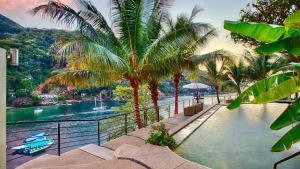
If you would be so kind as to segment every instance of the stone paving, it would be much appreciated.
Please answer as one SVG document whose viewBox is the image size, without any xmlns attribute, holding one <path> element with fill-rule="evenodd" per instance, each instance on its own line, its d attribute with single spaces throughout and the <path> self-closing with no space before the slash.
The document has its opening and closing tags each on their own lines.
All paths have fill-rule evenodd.
<svg viewBox="0 0 300 169">
<path fill-rule="evenodd" d="M 145 144 L 145 139 L 148 137 L 151 127 L 150 126 L 138 130 L 110 141 L 100 146 L 94 145 L 88 145 L 65 153 L 60 156 L 44 155 L 28 162 L 18 167 L 18 169 L 80 169 L 96 169 L 100 168 L 115 169 L 138 169 L 142 168 L 165 169 L 209 169 L 206 167 L 189 161 L 182 158 L 168 148 Z M 195 128 L 195 124 L 190 124 L 202 116 L 203 116 L 215 106 L 205 106 L 203 111 L 193 116 L 185 116 L 182 114 L 166 119 L 161 122 L 165 124 L 171 135 L 174 135 L 186 126 L 191 125 Z"/>
<path fill-rule="evenodd" d="M 191 162 L 183 158 L 182 158 L 176 154 L 167 147 L 162 147 L 149 144 L 146 144 L 140 147 L 135 146 L 131 145 L 124 144 L 118 148 L 114 153 L 116 158 L 121 159 L 119 158 L 133 159 L 143 164 L 149 168 L 158 169 L 183 169 L 187 162 L 188 163 L 190 168 L 204 169 L 208 169 L 207 167 L 194 163 Z"/>
</svg>

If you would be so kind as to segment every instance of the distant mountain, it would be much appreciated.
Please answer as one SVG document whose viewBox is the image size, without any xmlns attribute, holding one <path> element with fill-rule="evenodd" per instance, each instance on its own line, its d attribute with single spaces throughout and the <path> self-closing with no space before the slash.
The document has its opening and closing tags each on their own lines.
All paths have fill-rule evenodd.
<svg viewBox="0 0 300 169">
<path fill-rule="evenodd" d="M 3 15 L 0 14 L 0 38 L 4 38 L 5 37 L 9 34 L 17 34 L 21 32 L 24 28 L 20 25 L 8 18 Z"/>
<path fill-rule="evenodd" d="M 15 22 L 8 18 L 0 14 L 0 47 L 8 50 L 11 48 L 19 48 L 19 66 L 13 66 L 7 65 L 7 101 L 9 105 L 18 106 L 30 105 L 33 103 L 22 103 L 22 105 L 12 103 L 17 98 L 30 98 L 32 92 L 38 85 L 44 81 L 50 76 L 55 64 L 53 57 L 53 53 L 49 52 L 49 49 L 54 42 L 59 40 L 60 38 L 69 37 L 74 33 L 61 30 L 49 29 L 26 28 L 21 26 Z M 26 100 L 31 100 L 29 99 L 23 99 Z"/>
</svg>

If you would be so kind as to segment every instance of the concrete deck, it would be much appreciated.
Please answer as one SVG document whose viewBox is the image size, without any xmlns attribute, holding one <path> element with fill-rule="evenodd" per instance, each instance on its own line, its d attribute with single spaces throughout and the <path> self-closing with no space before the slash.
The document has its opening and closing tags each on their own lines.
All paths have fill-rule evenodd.
<svg viewBox="0 0 300 169">
<path fill-rule="evenodd" d="M 189 161 L 182 158 L 176 154 L 167 147 L 162 147 L 149 144 L 144 145 L 140 147 L 135 147 L 137 146 L 123 144 L 123 145 L 118 148 L 115 152 L 115 157 L 119 159 L 125 158 L 128 159 L 132 159 L 140 162 L 146 166 L 150 168 L 159 169 L 180 169 L 188 164 L 190 168 L 204 169 L 208 168 L 206 167 L 198 164 L 192 163 Z"/>
<path fill-rule="evenodd" d="M 167 147 L 160 147 L 149 144 L 145 144 L 145 140 L 148 136 L 151 130 L 150 126 L 138 130 L 110 141 L 100 146 L 94 145 L 87 145 L 82 147 L 65 153 L 60 156 L 48 155 L 44 155 L 28 162 L 18 167 L 18 169 L 55 169 L 53 168 L 62 169 L 95 169 L 104 168 L 113 169 L 126 168 L 138 169 L 142 168 L 175 169 L 208 169 L 207 167 L 191 162 L 182 158 L 172 151 Z M 171 135 L 175 135 L 176 143 L 181 142 L 199 126 L 200 122 L 199 117 L 203 117 L 204 120 L 207 114 L 214 106 L 205 106 L 203 111 L 193 116 L 184 116 L 180 114 L 174 117 L 162 120 Z M 184 130 L 180 137 L 176 136 L 175 134 L 180 135 L 179 131 L 183 129 L 185 126 L 189 126 L 189 134 Z M 199 123 L 195 124 L 194 122 L 199 120 Z"/>
</svg>

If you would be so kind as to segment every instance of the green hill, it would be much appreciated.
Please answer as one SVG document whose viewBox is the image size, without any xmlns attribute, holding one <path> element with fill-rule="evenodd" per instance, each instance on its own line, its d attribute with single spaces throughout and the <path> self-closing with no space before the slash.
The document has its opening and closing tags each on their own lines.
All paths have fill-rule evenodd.
<svg viewBox="0 0 300 169">
<path fill-rule="evenodd" d="M 0 14 L 0 39 L 2 39 L 12 34 L 17 34 L 21 32 L 24 28 L 20 25 L 6 17 Z"/>
<path fill-rule="evenodd" d="M 18 106 L 19 103 L 11 102 L 17 98 L 22 98 L 30 96 L 32 91 L 36 88 L 36 86 L 42 82 L 51 75 L 52 67 L 54 66 L 54 62 L 53 55 L 49 51 L 49 47 L 59 38 L 65 36 L 69 36 L 71 33 L 65 31 L 59 30 L 38 29 L 34 28 L 25 28 L 19 25 L 13 21 L 4 16 L 0 14 L 0 47 L 9 50 L 9 48 L 19 48 L 19 61 L 20 65 L 17 67 L 10 66 L 8 63 L 7 70 L 7 96 L 8 104 L 13 104 L 13 106 Z M 21 103 L 25 105 L 28 103 Z"/>
</svg>

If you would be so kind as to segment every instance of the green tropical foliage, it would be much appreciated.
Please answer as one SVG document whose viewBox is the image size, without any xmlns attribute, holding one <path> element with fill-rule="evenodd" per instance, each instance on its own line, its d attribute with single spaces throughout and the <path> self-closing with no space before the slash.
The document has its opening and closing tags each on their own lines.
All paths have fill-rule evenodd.
<svg viewBox="0 0 300 169">
<path fill-rule="evenodd" d="M 249 102 L 257 104 L 261 104 L 271 102 L 285 98 L 289 96 L 299 90 L 300 88 L 298 85 L 299 81 L 299 77 L 298 76 L 294 76 L 294 72 L 286 72 L 288 73 L 283 73 L 275 74 L 269 77 L 259 81 L 254 84 L 241 93 L 238 97 L 233 103 L 228 106 L 229 109 L 233 109 L 238 107 L 241 103 Z"/>
<path fill-rule="evenodd" d="M 241 22 L 240 22 L 241 21 L 225 21 L 224 29 L 230 30 L 239 34 L 253 38 L 265 43 L 268 43 L 276 41 L 280 38 L 281 38 L 285 31 L 284 27 L 280 26 L 275 26 L 264 23 Z"/>
<path fill-rule="evenodd" d="M 175 149 L 177 145 L 175 140 L 172 136 L 168 134 L 168 131 L 167 131 L 164 123 L 159 123 L 161 124 L 151 126 L 152 128 L 152 130 L 149 136 L 145 142 L 148 143 L 155 145 L 162 146 L 168 146 L 171 150 L 175 150 Z"/>
<path fill-rule="evenodd" d="M 125 86 L 119 85 L 113 90 L 114 96 L 113 100 L 118 101 L 124 101 L 125 103 L 121 106 L 116 107 L 112 107 L 113 110 L 127 114 L 126 119 L 127 117 L 127 132 L 130 132 L 136 130 L 136 126 L 137 126 L 135 119 L 134 110 L 134 99 L 132 93 L 132 88 L 129 86 Z M 149 92 L 147 85 L 142 85 L 139 89 L 139 99 L 142 118 L 143 124 L 147 124 L 148 125 L 152 124 L 156 122 L 156 116 L 155 109 L 148 107 L 152 107 L 151 102 L 151 97 L 149 94 L 150 90 Z M 115 117 L 111 119 L 108 119 L 108 123 L 105 123 L 101 125 L 101 129 L 106 130 L 107 130 L 109 136 L 109 140 L 120 136 L 125 134 L 125 130 L 121 129 L 111 130 L 112 124 L 115 126 L 122 125 L 124 124 L 124 116 L 118 116 L 120 117 Z M 160 117 L 161 121 L 163 118 L 161 115 Z"/>
<path fill-rule="evenodd" d="M 284 22 L 284 26 L 278 25 L 268 25 L 264 23 L 252 23 L 248 22 L 230 21 L 225 21 L 224 28 L 230 31 L 246 36 L 256 39 L 263 42 L 267 43 L 269 44 L 262 45 L 255 49 L 261 54 L 265 54 L 268 55 L 272 54 L 276 52 L 287 52 L 294 55 L 300 55 L 299 43 L 299 38 L 300 34 L 299 29 L 299 21 L 296 19 L 300 16 L 300 11 L 298 10 L 290 15 Z"/>
<path fill-rule="evenodd" d="M 257 0 L 247 4 L 245 8 L 240 11 L 240 20 L 238 21 L 245 22 L 258 22 L 256 23 L 263 22 L 269 24 L 283 25 L 285 19 L 296 10 L 300 8 L 300 2 L 297 0 Z M 263 44 L 264 43 L 251 38 L 232 32 L 231 35 L 232 39 L 236 42 L 241 42 L 245 44 L 248 44 L 256 46 Z"/>
<path fill-rule="evenodd" d="M 125 101 L 125 104 L 121 106 L 115 107 L 113 107 L 113 109 L 119 112 L 127 113 L 132 120 L 133 122 L 134 120 L 134 114 L 133 116 L 134 108 L 134 98 L 132 94 L 132 88 L 128 86 L 122 86 L 118 85 L 114 91 L 113 89 L 113 93 L 115 94 L 114 100 L 123 101 Z M 139 89 L 139 94 L 140 108 L 143 113 L 142 114 L 147 116 L 147 123 L 151 124 L 155 122 L 156 120 L 156 118 L 155 109 L 149 109 L 149 107 L 153 107 L 151 105 L 151 97 L 149 94 L 150 91 L 149 91 L 147 86 L 146 85 L 142 85 Z M 161 115 L 160 117 L 161 121 L 163 118 Z"/>
<path fill-rule="evenodd" d="M 129 86 L 122 86 L 118 85 L 114 91 L 113 89 L 113 93 L 115 94 L 114 100 L 119 101 L 125 101 L 125 104 L 121 106 L 115 107 L 113 109 L 119 112 L 121 112 L 131 114 L 134 112 L 134 99 L 132 93 L 133 92 L 131 87 Z M 146 85 L 144 85 L 139 88 L 139 94 L 140 108 L 142 111 L 148 109 L 151 104 L 151 97 L 149 94 L 150 91 L 148 89 Z M 155 122 L 154 113 L 153 108 L 151 111 L 146 113 L 152 114 L 150 120 L 151 122 Z"/>
<path fill-rule="evenodd" d="M 231 22 L 225 21 L 224 28 L 236 33 L 254 38 L 259 38 L 259 40 L 265 42 L 270 42 L 255 49 L 259 52 L 270 54 L 276 52 L 286 52 L 294 55 L 299 56 L 299 51 L 300 43 L 295 43 L 300 37 L 298 33 L 300 31 L 299 27 L 300 23 L 300 10 L 298 10 L 285 19 L 283 26 L 273 26 L 272 31 L 280 29 L 284 29 L 284 32 L 280 32 L 281 35 L 270 41 L 268 32 L 263 31 L 263 30 L 265 26 L 260 23 L 252 23 L 252 24 L 240 22 Z M 231 104 L 227 107 L 230 109 L 236 108 L 242 103 L 249 102 L 257 104 L 261 104 L 271 102 L 288 97 L 289 96 L 300 91 L 299 79 L 300 77 L 298 71 L 294 71 L 280 72 L 257 82 L 247 89 Z M 299 107 L 297 106 L 299 101 L 297 100 L 294 104 L 290 105 L 275 122 L 271 125 L 271 129 L 277 130 L 289 125 L 293 125 L 298 116 L 297 115 Z M 300 129 L 298 124 L 290 130 L 272 147 L 272 151 L 283 151 L 289 149 L 292 145 L 300 140 Z M 258 37 L 253 29 L 262 30 L 266 35 Z M 296 115 L 292 119 L 292 115 Z M 245 29 L 244 30 L 245 26 L 249 28 Z M 267 38 L 265 40 L 261 37 Z"/>
<path fill-rule="evenodd" d="M 12 66 L 7 63 L 7 104 L 13 106 L 24 106 L 23 102 L 27 100 L 31 100 L 31 95 L 37 86 L 51 76 L 51 72 L 54 65 L 54 61 L 52 53 L 48 50 L 54 42 L 60 37 L 61 38 L 65 37 L 72 36 L 72 32 L 68 32 L 60 30 L 41 29 L 29 28 L 25 28 L 21 26 L 13 21 L 1 15 L 0 16 L 0 47 L 6 49 L 8 52 L 10 48 L 19 48 L 19 66 Z M 29 103 L 25 103 L 26 106 L 30 106 L 32 102 L 27 102 Z"/>
<path fill-rule="evenodd" d="M 164 20 L 170 2 L 168 0 L 162 1 L 118 0 L 111 1 L 112 28 L 108 23 L 100 12 L 89 1 L 79 0 L 77 10 L 58 1 L 51 1 L 47 4 L 36 7 L 32 10 L 35 15 L 39 14 L 52 20 L 69 25 L 75 25 L 80 35 L 59 42 L 57 43 L 59 59 L 67 60 L 68 64 L 66 71 L 58 74 L 49 79 L 46 83 L 58 83 L 64 85 L 70 85 L 83 87 L 107 85 L 120 80 L 127 80 L 133 89 L 134 103 L 134 107 L 138 128 L 144 127 L 140 117 L 140 112 L 138 96 L 138 90 L 143 80 L 143 73 L 150 67 L 162 67 L 162 58 L 169 58 L 173 56 L 189 42 L 194 41 L 194 37 L 190 30 L 186 28 L 178 29 L 169 32 L 165 34 L 161 34 L 162 30 L 162 20 Z M 167 70 L 178 66 L 171 63 L 163 65 Z"/>
<path fill-rule="evenodd" d="M 23 31 L 25 29 L 20 25 L 18 24 L 6 17 L 0 14 L 0 39 L 4 39 L 10 37 L 12 35 L 17 34 Z"/>
<path fill-rule="evenodd" d="M 257 54 L 259 55 L 254 55 L 249 52 L 246 52 L 243 57 L 245 64 L 247 64 L 247 75 L 249 79 L 256 81 L 261 80 L 268 77 L 273 74 L 280 70 L 281 68 L 287 64 L 287 58 L 283 56 L 279 56 L 273 55 L 274 56 L 265 55 Z"/>
<path fill-rule="evenodd" d="M 175 97 L 174 104 L 175 102 L 174 114 L 178 114 L 178 105 L 179 85 L 180 79 L 184 70 L 193 71 L 197 68 L 198 63 L 193 61 L 191 58 L 195 57 L 194 54 L 196 50 L 200 47 L 202 47 L 207 44 L 208 40 L 216 36 L 215 29 L 210 25 L 206 23 L 198 22 L 194 22 L 194 20 L 202 10 L 202 9 L 197 6 L 195 6 L 192 11 L 190 16 L 182 15 L 184 14 L 178 16 L 175 23 L 170 16 L 167 20 L 167 30 L 164 32 L 170 32 L 182 29 L 183 27 L 189 30 L 193 37 L 194 37 L 195 41 L 191 41 L 184 46 L 179 48 L 179 52 L 175 55 L 175 58 L 180 58 L 176 60 L 165 60 L 168 62 L 172 62 L 177 66 L 169 70 L 172 77 L 175 88 Z"/>
<path fill-rule="evenodd" d="M 198 63 L 201 66 L 206 70 L 202 71 L 198 70 L 198 71 L 193 73 L 193 79 L 198 80 L 203 80 L 212 84 L 213 84 L 217 97 L 218 103 L 220 103 L 219 93 L 219 89 L 223 81 L 224 83 L 226 70 L 228 71 L 228 69 L 227 65 L 233 64 L 233 60 L 232 59 L 233 55 L 230 52 L 222 50 L 216 50 L 218 51 L 211 52 L 203 55 L 195 56 L 191 59 L 194 63 Z"/>
<path fill-rule="evenodd" d="M 148 68 L 144 76 L 147 80 L 148 85 L 151 92 L 151 96 L 155 109 L 157 116 L 157 121 L 159 121 L 159 110 L 157 102 L 158 100 L 158 90 L 159 80 L 165 78 L 169 77 L 171 75 L 175 79 L 173 80 L 175 88 L 175 105 L 174 114 L 178 114 L 178 105 L 179 83 L 179 79 L 182 74 L 181 72 L 185 69 L 196 69 L 197 64 L 192 63 L 189 59 L 189 57 L 193 56 L 195 51 L 199 46 L 203 46 L 209 38 L 214 36 L 214 29 L 209 24 L 198 22 L 194 22 L 194 19 L 198 14 L 201 10 L 199 7 L 195 6 L 192 11 L 190 16 L 182 15 L 178 15 L 176 22 L 174 24 L 172 18 L 168 17 L 166 21 L 166 25 L 167 30 L 163 31 L 164 34 L 167 34 L 171 32 L 177 31 L 184 28 L 190 32 L 193 38 L 193 40 L 180 47 L 180 48 L 174 56 L 170 57 L 163 58 L 159 67 L 155 64 L 151 65 L 151 69 Z M 169 65 L 167 64 L 172 64 L 177 65 L 169 69 L 164 65 Z"/>
<path fill-rule="evenodd" d="M 222 88 L 232 88 L 239 94 L 241 94 L 241 92 L 243 89 L 247 84 L 247 83 L 249 72 L 247 72 L 247 68 L 243 62 L 244 61 L 240 61 L 237 63 L 232 63 L 226 66 L 225 67 L 225 71 L 224 75 L 227 76 L 224 78 L 224 82 L 222 82 L 221 87 Z"/>
</svg>

